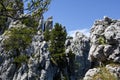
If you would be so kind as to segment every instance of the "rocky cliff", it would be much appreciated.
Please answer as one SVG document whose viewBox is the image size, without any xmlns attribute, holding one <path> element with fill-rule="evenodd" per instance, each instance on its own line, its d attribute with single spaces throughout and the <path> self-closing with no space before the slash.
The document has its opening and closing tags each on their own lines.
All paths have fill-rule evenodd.
<svg viewBox="0 0 120 80">
<path fill-rule="evenodd" d="M 119 80 L 120 78 L 120 49 L 119 51 L 120 45 L 119 47 L 120 41 L 119 42 L 120 36 L 120 20 L 114 20 L 104 16 L 103 20 L 97 20 L 93 25 L 90 32 L 90 36 L 89 38 L 87 37 L 83 34 L 77 31 L 74 38 L 70 37 L 67 37 L 65 44 L 65 54 L 66 60 L 65 58 L 64 64 L 62 61 L 61 65 L 57 65 L 55 60 L 53 59 L 52 58 L 50 53 L 48 49 L 50 45 L 50 42 L 46 42 L 44 39 L 44 36 L 42 31 L 38 30 L 36 34 L 32 37 L 32 40 L 28 47 L 23 51 L 23 50 L 20 51 L 20 55 L 23 55 L 23 52 L 25 56 L 22 56 L 16 57 L 17 54 L 16 51 L 6 51 L 4 48 L 4 40 L 9 37 L 5 35 L 10 32 L 5 31 L 4 33 L 0 35 L 0 80 L 57 80 L 81 80 L 84 76 L 84 80 Z M 28 27 L 20 21 L 14 21 L 9 25 L 9 29 L 17 27 Z M 63 65 L 67 65 L 61 69 L 60 66 L 65 66 Z M 70 56 L 71 54 L 72 52 L 72 56 Z M 52 25 L 52 22 L 51 24 L 48 25 Z"/>
<path fill-rule="evenodd" d="M 94 69 L 90 69 L 86 74 L 84 80 L 93 80 L 92 77 L 96 74 L 98 74 L 101 70 L 100 66 L 101 67 L 105 67 L 110 73 L 110 74 L 114 74 L 118 79 L 116 80 L 119 80 L 120 78 L 120 71 L 119 73 L 120 69 L 120 44 L 119 46 L 120 42 L 120 20 L 114 20 L 107 17 L 104 17 L 103 20 L 99 20 L 95 21 L 95 22 L 92 28 L 91 27 L 90 38 L 90 48 L 89 55 L 88 59 L 90 60 L 92 64 L 91 63 L 91 68 L 92 68 Z M 107 79 L 112 80 L 114 79 L 107 78 Z M 95 68 L 98 67 L 100 68 Z M 106 73 L 105 71 L 104 73 Z M 98 79 L 100 79 L 99 77 Z"/>
<path fill-rule="evenodd" d="M 4 50 L 4 41 L 8 36 L 4 35 L 7 33 L 9 33 L 7 31 L 0 35 L 0 80 L 56 80 L 58 76 L 60 76 L 60 80 L 66 80 L 64 79 L 71 80 L 76 80 L 81 79 L 89 68 L 90 66 L 90 64 L 87 58 L 88 57 L 88 53 L 90 48 L 89 43 L 89 38 L 86 37 L 86 36 L 79 32 L 77 32 L 75 38 L 67 38 L 66 43 L 65 41 L 66 50 L 65 55 L 68 56 L 71 50 L 74 55 L 74 56 L 70 58 L 70 57 L 67 57 L 67 62 L 63 64 L 67 64 L 67 67 L 66 67 L 61 70 L 58 65 L 56 65 L 54 60 L 52 60 L 51 56 L 49 50 L 48 52 L 49 42 L 44 41 L 44 37 L 43 32 L 42 32 L 38 30 L 37 32 L 32 39 L 32 41 L 29 46 L 24 50 L 26 51 L 20 51 L 20 55 L 23 55 L 23 52 L 25 56 L 14 57 L 18 54 L 16 52 L 12 51 L 8 51 L 8 52 Z M 10 26 L 9 24 L 9 29 L 17 27 L 18 28 L 22 27 L 26 27 L 26 25 L 22 24 L 23 23 L 17 20 L 18 21 L 11 22 Z"/>
</svg>

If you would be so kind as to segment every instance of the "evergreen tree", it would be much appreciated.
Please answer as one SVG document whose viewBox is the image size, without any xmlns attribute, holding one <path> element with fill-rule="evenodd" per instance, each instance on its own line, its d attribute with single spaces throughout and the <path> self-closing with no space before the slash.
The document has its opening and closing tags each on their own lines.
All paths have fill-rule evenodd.
<svg viewBox="0 0 120 80">
<path fill-rule="evenodd" d="M 44 37 L 45 41 L 49 41 L 50 39 L 50 32 L 48 28 L 46 30 L 45 28 Z"/>
<path fill-rule="evenodd" d="M 35 26 L 38 25 L 38 21 L 41 15 L 48 10 L 48 7 L 51 1 L 52 0 L 0 0 L 0 32 L 3 33 L 7 28 L 9 24 L 8 25 L 7 21 L 10 22 L 10 20 L 20 20 L 25 24 L 28 26 L 30 25 L 30 27 L 32 22 Z M 31 18 L 33 19 L 28 18 L 29 16 L 20 17 L 19 15 L 22 14 L 24 14 L 24 11 L 26 15 L 27 14 L 31 15 Z M 25 5 L 27 6 L 24 6 Z"/>
<path fill-rule="evenodd" d="M 43 14 L 48 8 L 49 3 L 50 5 L 51 0 L 0 0 L 0 16 L 6 16 L 12 18 L 19 18 L 14 16 L 20 12 L 21 13 L 23 13 L 25 10 L 26 14 L 34 14 L 35 16 L 38 15 Z M 24 4 L 26 5 L 28 6 L 24 6 Z"/>
<path fill-rule="evenodd" d="M 54 28 L 51 32 L 51 37 L 50 38 L 51 44 L 49 49 L 52 55 L 53 54 L 60 54 L 65 52 L 65 46 L 64 46 L 66 38 L 67 33 L 66 32 L 62 26 L 61 24 L 57 23 L 54 25 Z"/>
<path fill-rule="evenodd" d="M 12 50 L 17 52 L 19 56 L 20 51 L 26 50 L 24 49 L 32 42 L 32 38 L 35 33 L 35 30 L 33 28 L 29 28 L 25 27 L 26 28 L 19 27 L 21 28 L 18 27 L 16 28 L 11 28 L 8 32 L 8 34 L 5 34 L 9 37 L 8 38 L 4 40 L 4 47 L 6 51 Z"/>
</svg>

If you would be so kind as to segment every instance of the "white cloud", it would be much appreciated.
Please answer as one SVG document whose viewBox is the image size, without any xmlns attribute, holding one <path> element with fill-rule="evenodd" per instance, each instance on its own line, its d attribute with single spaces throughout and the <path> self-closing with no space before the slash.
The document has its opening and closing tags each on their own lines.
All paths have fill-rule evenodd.
<svg viewBox="0 0 120 80">
<path fill-rule="evenodd" d="M 89 29 L 78 29 L 76 30 L 68 31 L 68 36 L 70 36 L 75 37 L 75 33 L 79 31 L 80 32 L 87 36 L 88 38 L 90 34 L 89 31 L 90 33 Z"/>
</svg>

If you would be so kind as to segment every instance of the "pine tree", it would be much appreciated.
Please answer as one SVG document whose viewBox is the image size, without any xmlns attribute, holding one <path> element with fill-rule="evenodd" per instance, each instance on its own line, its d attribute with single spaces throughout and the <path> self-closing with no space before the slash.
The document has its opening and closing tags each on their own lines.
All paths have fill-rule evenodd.
<svg viewBox="0 0 120 80">
<path fill-rule="evenodd" d="M 23 28 L 19 27 L 21 28 L 12 28 L 7 32 L 9 33 L 5 35 L 10 36 L 8 38 L 4 40 L 4 47 L 6 51 L 12 50 L 17 52 L 19 56 L 20 51 L 27 49 L 25 48 L 28 47 L 31 42 L 32 42 L 32 38 L 35 33 L 35 30 L 32 28 L 26 28 L 28 27 Z"/>
<path fill-rule="evenodd" d="M 53 54 L 60 54 L 65 52 L 65 46 L 64 46 L 66 38 L 67 33 L 66 32 L 62 26 L 61 24 L 57 23 L 56 23 L 53 30 L 52 30 L 50 39 L 51 43 L 51 45 L 49 49 L 52 55 Z"/>
<path fill-rule="evenodd" d="M 44 33 L 44 38 L 46 42 L 47 40 L 47 43 L 50 39 L 50 32 L 48 28 L 47 28 Z"/>
</svg>

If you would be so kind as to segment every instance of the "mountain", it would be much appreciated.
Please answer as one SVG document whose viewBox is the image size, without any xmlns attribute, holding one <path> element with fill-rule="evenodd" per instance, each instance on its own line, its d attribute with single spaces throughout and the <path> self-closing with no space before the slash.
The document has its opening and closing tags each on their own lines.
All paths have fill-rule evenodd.
<svg viewBox="0 0 120 80">
<path fill-rule="evenodd" d="M 90 36 L 91 37 L 86 37 L 85 35 L 80 32 L 76 32 L 76 33 L 74 38 L 70 37 L 67 37 L 65 43 L 65 55 L 55 55 L 55 58 L 52 57 L 50 52 L 49 49 L 51 41 L 45 41 L 44 36 L 44 30 L 40 30 L 43 29 L 39 26 L 41 29 L 38 29 L 34 34 L 34 29 L 26 25 L 19 20 L 15 21 L 13 21 L 9 24 L 9 28 L 4 33 L 0 35 L 0 80 L 83 80 L 119 80 L 120 78 L 120 52 L 119 48 L 120 40 L 119 42 L 120 36 L 120 20 L 114 20 L 104 16 L 103 20 L 96 20 L 91 29 Z M 47 26 L 45 26 L 44 29 L 49 25 L 48 27 L 52 30 L 53 26 L 53 22 L 51 17 L 45 22 L 43 23 Z M 15 48 L 12 50 L 8 50 L 8 52 L 5 48 L 7 45 L 7 49 L 11 49 L 13 47 Z M 17 41 L 21 43 L 17 45 L 16 47 Z M 11 35 L 14 31 L 14 35 L 12 36 Z M 9 39 L 11 36 L 12 38 L 13 39 Z M 31 25 L 34 23 L 30 23 Z M 9 45 L 6 43 L 10 43 Z M 44 21 L 39 21 L 42 22 Z"/>
</svg>

